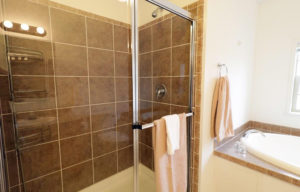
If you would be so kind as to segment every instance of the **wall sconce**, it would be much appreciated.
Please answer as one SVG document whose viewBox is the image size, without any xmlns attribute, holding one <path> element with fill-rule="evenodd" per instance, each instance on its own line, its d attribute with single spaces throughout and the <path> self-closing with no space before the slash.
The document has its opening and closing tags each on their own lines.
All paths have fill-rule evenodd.
<svg viewBox="0 0 300 192">
<path fill-rule="evenodd" d="M 2 22 L 1 23 L 0 27 L 6 31 L 20 33 L 24 34 L 37 36 L 42 37 L 46 36 L 47 32 L 46 31 L 43 27 L 39 27 L 31 26 L 25 23 L 20 24 L 20 23 L 13 22 L 6 20 Z"/>
<path fill-rule="evenodd" d="M 43 27 L 37 27 L 36 30 L 37 33 L 41 34 L 41 35 L 45 33 L 45 31 Z"/>
<path fill-rule="evenodd" d="M 29 29 L 29 25 L 24 23 L 22 24 L 21 25 L 21 29 L 25 31 L 28 31 Z"/>
<path fill-rule="evenodd" d="M 10 21 L 7 20 L 3 22 L 4 27 L 8 28 L 12 28 L 13 27 L 13 23 Z"/>
</svg>

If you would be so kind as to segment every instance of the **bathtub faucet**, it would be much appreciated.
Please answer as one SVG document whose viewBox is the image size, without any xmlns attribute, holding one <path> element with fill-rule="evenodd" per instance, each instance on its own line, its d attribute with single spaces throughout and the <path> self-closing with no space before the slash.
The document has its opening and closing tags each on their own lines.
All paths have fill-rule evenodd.
<svg viewBox="0 0 300 192">
<path fill-rule="evenodd" d="M 246 131 L 243 135 L 242 137 L 247 139 L 250 134 L 255 133 L 260 133 L 263 137 L 267 137 L 266 136 L 264 133 L 264 132 L 254 129 L 253 129 Z"/>
</svg>

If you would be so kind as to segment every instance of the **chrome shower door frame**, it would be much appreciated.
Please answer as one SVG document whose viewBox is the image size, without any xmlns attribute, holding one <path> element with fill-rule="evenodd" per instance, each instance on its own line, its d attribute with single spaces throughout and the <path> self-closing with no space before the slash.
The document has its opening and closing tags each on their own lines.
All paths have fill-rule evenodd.
<svg viewBox="0 0 300 192">
<path fill-rule="evenodd" d="M 130 0 L 132 14 L 131 12 L 131 34 L 132 40 L 131 44 L 132 54 L 132 74 L 133 108 L 133 128 L 135 124 L 140 128 L 139 119 L 139 102 L 138 104 L 139 96 L 139 60 L 138 53 L 139 55 L 138 45 L 139 41 L 138 30 L 138 0 Z M 193 81 L 194 77 L 195 55 L 195 45 L 196 25 L 196 21 L 192 18 L 191 13 L 166 0 L 146 0 L 148 2 L 166 10 L 170 12 L 191 22 L 190 35 L 190 46 L 189 81 L 189 112 L 193 112 L 193 93 L 194 83 Z M 133 135 L 134 165 L 134 171 L 133 175 L 134 179 L 134 192 L 139 192 L 139 129 L 134 128 L 133 131 Z M 190 151 L 191 141 L 192 117 L 189 117 L 187 122 L 188 126 L 187 132 L 188 138 L 187 148 L 188 156 L 188 181 L 187 192 L 191 192 L 190 183 L 191 183 L 190 179 L 191 175 L 190 176 L 191 155 Z"/>
</svg>

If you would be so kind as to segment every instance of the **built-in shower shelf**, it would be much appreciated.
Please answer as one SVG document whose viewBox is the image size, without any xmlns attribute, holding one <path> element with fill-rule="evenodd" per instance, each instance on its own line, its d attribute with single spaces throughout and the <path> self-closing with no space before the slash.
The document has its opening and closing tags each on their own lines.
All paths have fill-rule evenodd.
<svg viewBox="0 0 300 192">
<path fill-rule="evenodd" d="M 45 90 L 17 90 L 19 91 L 14 91 L 14 93 L 47 93 L 47 91 Z"/>
<path fill-rule="evenodd" d="M 13 104 L 16 105 L 33 104 L 41 103 L 43 102 L 47 102 L 48 99 L 48 101 L 54 98 L 46 97 L 48 98 L 22 98 L 22 100 L 20 99 L 15 99 L 14 101 L 10 101 L 10 104 L 13 105 Z"/>
<path fill-rule="evenodd" d="M 48 92 L 44 90 L 17 90 L 19 91 L 14 91 L 14 95 L 15 101 L 22 101 L 28 99 L 38 99 L 47 98 L 48 96 Z"/>
<path fill-rule="evenodd" d="M 43 61 L 44 58 L 42 53 L 38 51 L 32 50 L 23 49 L 19 48 L 10 48 L 8 53 L 7 56 L 9 61 L 11 61 L 11 63 L 17 63 L 21 64 L 26 63 L 30 63 L 34 61 Z"/>
<path fill-rule="evenodd" d="M 30 131 L 29 129 L 37 130 L 38 127 L 38 130 L 45 126 L 47 127 L 56 123 L 56 118 L 54 117 L 36 117 L 38 118 L 31 119 L 27 119 L 19 120 L 17 121 L 18 129 L 21 130 L 26 128 L 26 131 Z"/>
</svg>

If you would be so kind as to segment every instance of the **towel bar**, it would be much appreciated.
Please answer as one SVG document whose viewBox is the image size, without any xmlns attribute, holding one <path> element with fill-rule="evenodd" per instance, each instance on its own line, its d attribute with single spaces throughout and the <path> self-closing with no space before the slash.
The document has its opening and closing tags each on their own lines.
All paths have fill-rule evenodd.
<svg viewBox="0 0 300 192">
<path fill-rule="evenodd" d="M 149 128 L 153 127 L 154 125 L 154 123 L 148 123 L 150 124 L 146 124 L 142 125 L 141 129 L 143 130 Z M 188 114 L 187 112 L 186 117 L 189 117 L 193 116 L 193 112 L 189 113 Z"/>
</svg>

